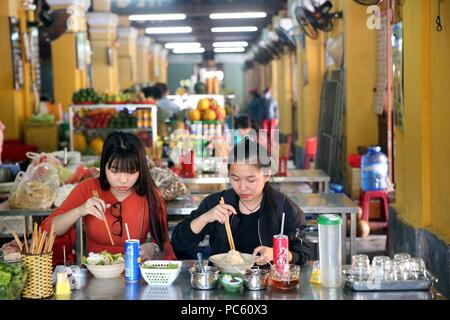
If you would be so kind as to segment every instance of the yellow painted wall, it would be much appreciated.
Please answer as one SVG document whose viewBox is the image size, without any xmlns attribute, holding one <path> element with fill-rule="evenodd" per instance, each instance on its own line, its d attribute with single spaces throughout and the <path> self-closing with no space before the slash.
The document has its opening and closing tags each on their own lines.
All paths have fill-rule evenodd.
<svg viewBox="0 0 450 320">
<path fill-rule="evenodd" d="M 450 65 L 448 59 L 450 52 L 450 35 L 448 22 L 450 18 L 450 6 L 441 4 L 441 18 L 444 23 L 444 28 L 442 32 L 436 32 L 435 19 L 437 15 L 437 8 L 434 1 L 426 0 L 416 2 L 410 1 L 404 7 L 404 127 L 404 131 L 396 130 L 395 134 L 396 140 L 396 168 L 397 199 L 396 206 L 401 218 L 416 227 L 426 228 L 450 244 L 450 217 L 448 213 L 450 185 L 449 181 L 450 173 L 449 165 L 450 161 L 450 131 L 449 127 L 450 111 L 447 104 L 450 99 Z"/>
<path fill-rule="evenodd" d="M 285 53 L 275 62 L 278 66 L 278 75 L 277 79 L 278 85 L 278 97 L 277 99 L 280 111 L 280 121 L 279 125 L 280 133 L 286 135 L 292 133 L 292 69 L 292 64 L 291 59 L 289 53 Z"/>
<path fill-rule="evenodd" d="M 87 83 L 86 74 L 86 70 L 77 69 L 76 42 L 75 33 L 65 33 L 57 39 L 51 42 L 52 54 L 52 65 L 53 75 L 54 93 L 55 103 L 61 103 L 65 112 L 67 112 L 69 107 L 72 103 L 72 97 L 73 93 L 81 88 L 86 87 Z"/>
<path fill-rule="evenodd" d="M 304 146 L 306 138 L 318 135 L 318 131 L 320 110 L 320 104 L 321 88 L 323 80 L 323 76 L 325 71 L 324 64 L 324 41 L 325 37 L 322 33 L 317 41 L 307 37 L 305 39 L 305 49 L 302 48 L 300 41 L 297 41 L 297 49 L 296 53 L 297 65 L 297 93 L 298 97 L 297 106 L 298 110 L 297 115 L 298 126 L 297 143 L 298 146 Z"/>
<path fill-rule="evenodd" d="M 376 145 L 378 142 L 378 123 L 377 116 L 373 111 L 373 99 L 374 95 L 373 90 L 376 86 L 376 30 L 371 30 L 366 27 L 366 23 L 368 16 L 366 12 L 367 7 L 359 5 L 352 1 L 344 1 L 344 18 L 343 25 L 345 37 L 345 53 L 346 101 L 346 113 L 345 118 L 346 124 L 344 134 L 346 138 L 346 155 L 357 152 L 357 145 Z"/>
<path fill-rule="evenodd" d="M 90 40 L 93 52 L 92 61 L 92 69 L 93 85 L 94 89 L 100 92 L 106 92 L 115 93 L 119 91 L 118 72 L 118 64 L 117 49 L 112 44 L 113 39 L 107 38 L 107 35 L 98 35 L 98 38 Z M 112 48 L 112 65 L 108 65 L 107 54 L 108 48 Z"/>
<path fill-rule="evenodd" d="M 11 52 L 9 20 L 9 16 L 13 16 L 18 17 L 18 1 L 9 1 L 0 1 L 0 39 L 3 39 L 2 50 L 0 50 L 0 120 L 5 124 L 5 139 L 9 139 L 13 138 L 18 139 L 22 138 L 24 115 L 25 117 L 24 90 L 13 90 L 13 70 Z"/>
</svg>

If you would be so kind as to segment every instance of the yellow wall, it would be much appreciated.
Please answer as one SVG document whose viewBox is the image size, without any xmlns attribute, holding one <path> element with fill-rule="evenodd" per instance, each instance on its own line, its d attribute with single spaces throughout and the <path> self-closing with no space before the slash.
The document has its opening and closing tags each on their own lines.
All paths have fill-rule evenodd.
<svg viewBox="0 0 450 320">
<path fill-rule="evenodd" d="M 450 20 L 450 6 L 441 5 L 441 18 L 444 23 L 444 28 L 442 32 L 436 32 L 435 18 L 437 14 L 437 7 L 433 1 L 426 0 L 414 2 L 410 1 L 404 7 L 404 116 L 404 131 L 396 130 L 395 134 L 396 140 L 396 169 L 397 197 L 396 207 L 402 219 L 416 227 L 424 227 L 437 235 L 450 244 L 450 217 L 448 213 L 450 186 L 449 180 L 450 174 L 450 131 L 449 127 L 450 111 L 448 107 L 448 102 L 450 98 L 450 66 L 448 59 L 450 55 L 450 33 L 445 22 Z"/>
<path fill-rule="evenodd" d="M 319 39 L 313 40 L 308 37 L 305 38 L 305 50 L 302 49 L 299 40 L 297 43 L 297 77 L 298 107 L 297 120 L 299 124 L 298 129 L 298 145 L 303 146 L 306 138 L 313 136 L 317 136 L 318 131 L 320 108 L 320 103 L 321 87 L 323 79 L 324 69 L 323 34 Z M 306 72 L 304 76 L 304 68 L 306 68 Z M 306 74 L 306 79 L 304 77 Z M 304 84 L 306 80 L 306 85 Z"/>
<path fill-rule="evenodd" d="M 289 53 L 286 53 L 281 56 L 279 60 L 276 60 L 279 69 L 277 81 L 279 85 L 278 88 L 278 97 L 277 101 L 279 106 L 280 112 L 280 123 L 279 125 L 280 133 L 287 135 L 292 133 L 292 69 L 292 65 L 291 58 Z"/>
<path fill-rule="evenodd" d="M 346 106 L 346 111 L 345 118 L 346 124 L 344 134 L 346 138 L 346 155 L 357 152 L 357 145 L 376 145 L 378 142 L 378 123 L 377 116 L 373 110 L 373 99 L 374 95 L 373 90 L 376 86 L 376 30 L 371 30 L 366 27 L 366 23 L 368 16 L 366 12 L 367 7 L 359 5 L 352 1 L 344 1 L 344 19 L 343 24 L 345 39 L 345 48 Z"/>
<path fill-rule="evenodd" d="M 96 38 L 91 38 L 91 44 L 93 52 L 92 61 L 92 70 L 93 86 L 96 91 L 103 92 L 115 93 L 119 91 L 118 72 L 118 64 L 117 49 L 112 44 L 113 39 L 110 38 L 111 35 L 98 34 Z M 108 65 L 107 52 L 108 48 L 112 48 L 112 65 Z"/>
<path fill-rule="evenodd" d="M 0 1 L 0 37 L 3 41 L 2 48 L 0 51 L 0 120 L 5 124 L 5 139 L 15 138 L 16 139 L 22 139 L 23 123 L 27 109 L 31 109 L 31 106 L 26 106 L 24 102 L 24 90 L 13 90 L 13 70 L 11 52 L 9 20 L 9 16 L 13 16 L 18 17 L 19 13 L 18 1 L 13 1 Z"/>
<path fill-rule="evenodd" d="M 81 88 L 86 87 L 86 72 L 83 70 L 77 69 L 76 42 L 75 33 L 66 33 L 57 39 L 51 42 L 52 54 L 52 60 L 53 78 L 55 103 L 61 103 L 65 112 L 67 111 L 72 102 L 72 97 L 73 93 Z"/>
</svg>

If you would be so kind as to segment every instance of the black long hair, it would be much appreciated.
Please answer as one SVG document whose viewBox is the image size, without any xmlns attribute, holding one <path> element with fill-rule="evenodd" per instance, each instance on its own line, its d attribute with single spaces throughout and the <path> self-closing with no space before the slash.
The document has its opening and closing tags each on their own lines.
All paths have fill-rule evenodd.
<svg viewBox="0 0 450 320">
<path fill-rule="evenodd" d="M 254 141 L 247 137 L 246 137 L 241 142 L 235 145 L 228 155 L 228 172 L 232 164 L 248 164 L 253 165 L 262 170 L 264 175 L 271 175 L 271 168 L 272 162 L 267 150 L 264 146 L 259 143 Z M 277 206 L 274 197 L 274 190 L 269 181 L 266 181 L 263 191 L 263 199 L 260 207 L 262 208 L 266 200 L 273 211 L 277 211 Z M 272 219 L 275 223 L 276 219 L 273 214 Z"/>
<path fill-rule="evenodd" d="M 134 186 L 136 193 L 140 196 L 146 196 L 148 201 L 150 232 L 152 237 L 156 242 L 162 251 L 163 249 L 163 243 L 169 239 L 167 220 L 161 197 L 149 171 L 144 147 L 140 139 L 135 134 L 120 131 L 116 131 L 108 135 L 104 142 L 100 163 L 100 175 L 99 179 L 102 190 L 109 191 L 110 185 L 106 176 L 106 168 L 119 172 L 134 173 L 139 171 L 139 176 Z"/>
</svg>

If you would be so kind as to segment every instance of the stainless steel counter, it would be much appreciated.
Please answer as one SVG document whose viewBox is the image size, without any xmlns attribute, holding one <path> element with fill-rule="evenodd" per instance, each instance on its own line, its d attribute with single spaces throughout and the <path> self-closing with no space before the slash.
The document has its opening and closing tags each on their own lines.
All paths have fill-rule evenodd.
<svg viewBox="0 0 450 320">
<path fill-rule="evenodd" d="M 288 173 L 286 177 L 272 176 L 269 181 L 275 185 L 283 183 L 283 184 L 288 183 L 292 184 L 299 183 L 315 183 L 318 185 L 317 190 L 319 192 L 328 192 L 329 188 L 329 184 L 330 178 L 323 170 L 315 169 L 302 170 L 300 169 L 296 169 L 292 170 L 288 170 Z M 193 178 L 182 178 L 181 180 L 186 184 L 200 184 L 205 185 L 212 184 L 210 185 L 219 184 L 229 184 L 229 176 L 222 176 L 211 174 L 203 174 L 197 176 Z"/>
<path fill-rule="evenodd" d="M 257 291 L 242 290 L 242 292 L 228 293 L 222 289 L 202 290 L 193 289 L 190 284 L 190 276 L 188 269 L 196 262 L 190 261 L 183 261 L 182 271 L 179 276 L 171 286 L 149 286 L 142 278 L 136 285 L 125 283 L 123 276 L 117 278 L 105 279 L 89 277 L 85 286 L 78 290 L 73 290 L 70 299 L 75 300 L 175 300 L 258 300 L 367 300 L 390 299 L 400 300 L 405 299 L 421 300 L 438 299 L 443 297 L 437 293 L 435 288 L 429 291 L 399 292 L 353 292 L 345 288 L 323 288 L 317 285 L 312 285 L 309 281 L 312 267 L 309 263 L 301 268 L 301 280 L 297 288 L 285 291 L 270 287 L 265 290 Z M 51 299 L 57 299 L 54 295 Z"/>
</svg>

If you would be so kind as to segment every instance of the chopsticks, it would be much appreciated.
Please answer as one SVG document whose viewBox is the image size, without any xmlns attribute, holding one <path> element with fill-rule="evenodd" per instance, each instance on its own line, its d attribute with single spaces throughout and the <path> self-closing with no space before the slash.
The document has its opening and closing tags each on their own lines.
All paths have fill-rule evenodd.
<svg viewBox="0 0 450 320">
<path fill-rule="evenodd" d="M 229 219 L 227 219 L 226 223 L 225 221 L 225 226 L 227 235 L 230 248 L 230 250 L 235 250 L 235 247 L 233 238 L 230 225 L 229 223 Z M 220 204 L 225 204 L 223 197 L 221 197 L 220 202 Z"/>
<path fill-rule="evenodd" d="M 115 244 L 112 238 L 112 237 L 108 224 L 108 222 L 107 222 L 105 213 L 103 212 L 104 221 L 107 232 L 110 239 L 111 244 L 114 246 Z M 93 190 L 93 196 L 97 198 L 99 198 L 99 196 L 97 190 Z"/>
<path fill-rule="evenodd" d="M 27 238 L 24 233 L 24 245 L 20 244 L 21 253 L 23 248 L 23 254 L 32 254 L 36 255 L 50 253 L 52 252 L 52 249 L 55 238 L 54 226 L 52 223 L 50 234 L 47 233 L 47 231 L 38 231 L 38 227 L 37 223 L 34 223 L 34 228 L 30 245 L 28 248 Z M 13 235 L 17 243 L 18 239 L 17 234 L 14 229 Z M 19 245 L 20 239 L 18 243 Z"/>
</svg>

